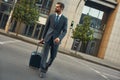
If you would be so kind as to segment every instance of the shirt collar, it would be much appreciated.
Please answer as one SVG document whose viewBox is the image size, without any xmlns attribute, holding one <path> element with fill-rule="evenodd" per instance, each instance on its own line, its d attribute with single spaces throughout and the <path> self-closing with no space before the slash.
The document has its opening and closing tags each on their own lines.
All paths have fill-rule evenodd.
<svg viewBox="0 0 120 80">
<path fill-rule="evenodd" d="M 63 15 L 61 14 L 63 13 L 59 14 L 59 18 Z M 58 16 L 58 14 L 56 12 L 56 16 Z"/>
</svg>

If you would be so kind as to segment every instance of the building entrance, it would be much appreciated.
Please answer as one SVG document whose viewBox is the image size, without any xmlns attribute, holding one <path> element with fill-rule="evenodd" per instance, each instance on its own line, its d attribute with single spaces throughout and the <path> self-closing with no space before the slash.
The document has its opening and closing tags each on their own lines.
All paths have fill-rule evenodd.
<svg viewBox="0 0 120 80">
<path fill-rule="evenodd" d="M 91 24 L 90 26 L 92 30 L 93 28 L 94 32 L 94 40 L 92 41 L 87 42 L 87 44 L 85 46 L 82 44 L 79 49 L 78 51 L 91 55 L 96 56 L 98 56 L 99 50 L 101 43 L 101 42 L 103 38 L 104 33 L 106 30 L 106 25 L 107 25 L 109 20 L 108 20 L 110 15 L 114 10 L 115 6 L 116 8 L 117 2 L 114 0 L 109 1 L 95 0 L 87 0 L 84 7 L 81 17 L 79 24 L 82 24 L 83 22 L 83 17 L 87 15 L 91 16 Z M 76 41 L 78 40 L 74 40 L 72 47 L 73 50 L 76 50 L 76 47 L 80 45 L 77 45 L 79 42 Z"/>
</svg>

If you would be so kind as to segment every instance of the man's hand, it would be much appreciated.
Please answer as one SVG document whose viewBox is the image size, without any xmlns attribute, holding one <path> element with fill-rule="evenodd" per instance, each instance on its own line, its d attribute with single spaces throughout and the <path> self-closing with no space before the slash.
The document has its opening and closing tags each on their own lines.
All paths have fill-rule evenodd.
<svg viewBox="0 0 120 80">
<path fill-rule="evenodd" d="M 59 43 L 60 41 L 59 37 L 58 39 L 57 37 L 54 41 L 55 43 Z"/>
<path fill-rule="evenodd" d="M 39 43 L 44 44 L 44 39 L 41 39 L 39 42 Z"/>
</svg>

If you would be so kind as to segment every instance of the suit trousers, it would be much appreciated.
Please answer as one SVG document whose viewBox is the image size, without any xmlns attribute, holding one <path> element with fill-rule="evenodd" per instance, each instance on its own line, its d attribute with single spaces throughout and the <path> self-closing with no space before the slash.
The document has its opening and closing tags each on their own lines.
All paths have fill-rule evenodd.
<svg viewBox="0 0 120 80">
<path fill-rule="evenodd" d="M 41 72 L 44 72 L 45 73 L 47 72 L 48 67 L 50 67 L 57 54 L 58 48 L 59 47 L 59 44 L 54 43 L 53 37 L 51 37 L 51 39 L 49 41 L 45 42 L 44 47 L 43 47 L 43 51 L 42 51 L 42 59 L 41 59 L 41 64 L 40 65 L 41 65 Z M 50 50 L 50 56 L 49 59 L 48 59 L 48 55 Z M 48 61 L 47 61 L 48 60 Z"/>
</svg>

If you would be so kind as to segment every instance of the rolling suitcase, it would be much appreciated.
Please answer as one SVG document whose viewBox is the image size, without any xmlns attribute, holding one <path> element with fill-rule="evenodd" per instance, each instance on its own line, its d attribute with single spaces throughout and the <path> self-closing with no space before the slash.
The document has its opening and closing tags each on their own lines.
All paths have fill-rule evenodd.
<svg viewBox="0 0 120 80">
<path fill-rule="evenodd" d="M 40 68 L 41 57 L 41 53 L 38 52 L 39 45 L 38 43 L 36 50 L 37 51 L 32 52 L 31 55 L 29 63 L 29 66 L 35 68 Z"/>
</svg>

